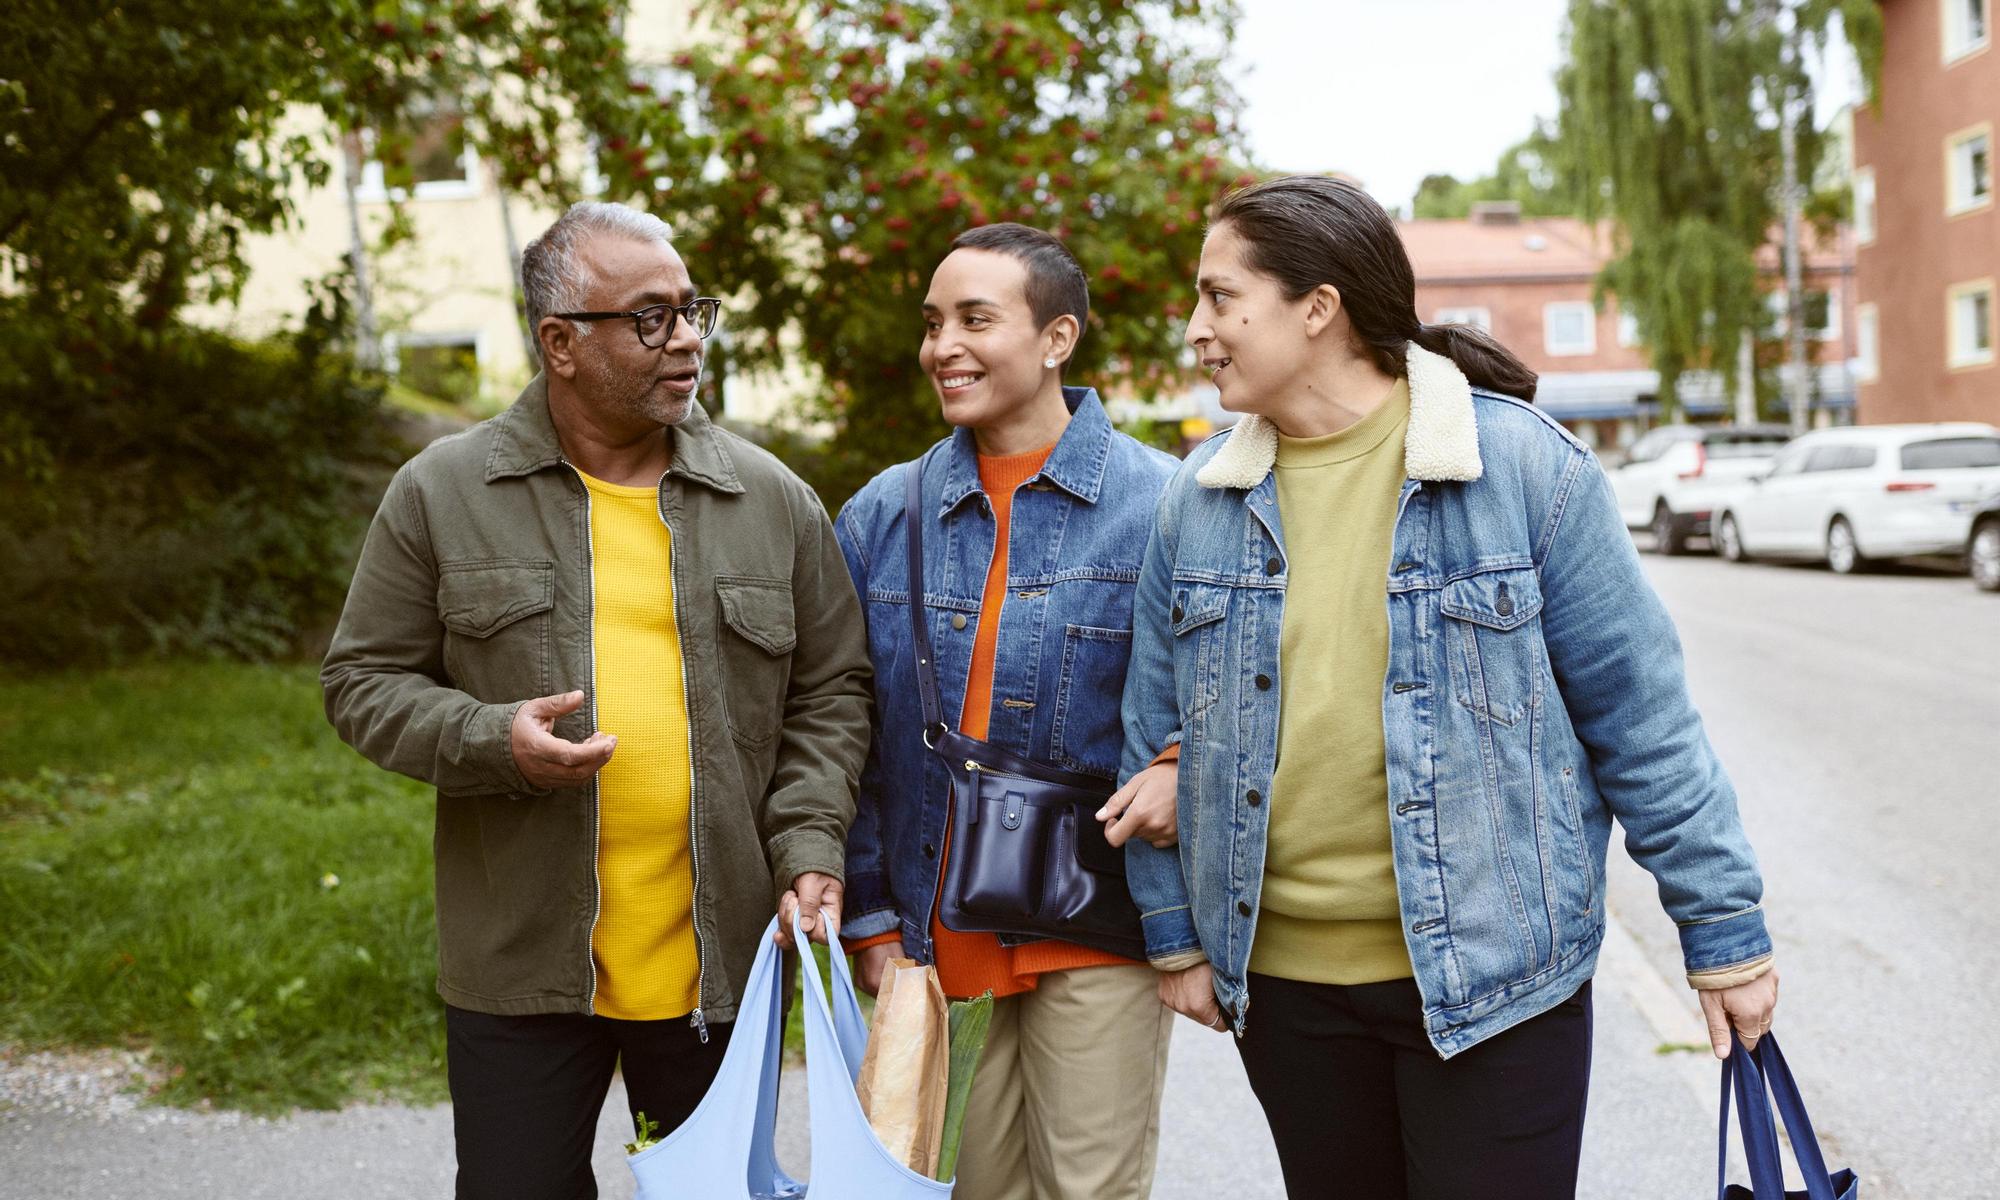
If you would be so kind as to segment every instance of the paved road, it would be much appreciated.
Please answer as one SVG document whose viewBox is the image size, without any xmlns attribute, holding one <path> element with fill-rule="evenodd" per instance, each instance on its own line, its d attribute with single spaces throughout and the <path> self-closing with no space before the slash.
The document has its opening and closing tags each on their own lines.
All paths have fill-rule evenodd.
<svg viewBox="0 0 2000 1200">
<path fill-rule="evenodd" d="M 1994 1021 L 2000 965 L 2000 916 L 1990 888 L 2000 848 L 2000 598 L 1976 591 L 1964 577 L 1910 569 L 1846 578 L 1813 568 L 1651 557 L 1647 569 L 1680 625 L 1695 699 L 1741 795 L 1745 821 L 1766 871 L 1769 918 L 1781 960 L 1783 995 L 1778 1026 L 1825 1139 L 1864 1176 L 1871 1200 L 1984 1196 L 1996 1177 L 1993 1148 L 2000 1145 L 2000 1035 Z M 1611 901 L 1637 935 L 1648 961 L 1667 971 L 1677 960 L 1671 927 L 1658 914 L 1649 880 L 1627 864 L 1612 876 Z"/>
<path fill-rule="evenodd" d="M 1910 571 L 1844 580 L 1817 570 L 1653 558 L 1648 568 L 1682 628 L 1695 697 L 1743 796 L 1745 818 L 1764 863 L 1785 981 L 1780 1027 L 1833 1157 L 1860 1170 L 1872 1200 L 1982 1195 L 2000 1137 L 2000 1060 L 1990 1019 L 2000 959 L 1999 921 L 1981 888 L 2000 852 L 1994 768 L 2000 721 L 2000 598 L 1977 594 L 1964 579 Z M 0 1200 L 141 1197 L 444 1197 L 451 1191 L 449 1111 L 380 1106 L 273 1121 L 91 1104 L 65 1108 L 59 1098 L 0 1103 Z M 1701 1194 L 1713 1170 L 1714 1067 L 1701 1056 L 1658 1049 L 1701 1039 L 1672 937 L 1646 877 L 1614 854 L 1611 931 L 1599 977 L 1593 1094 L 1580 1195 L 1596 1199 Z M 1227 1039 L 1181 1021 L 1174 1038 L 1156 1198 L 1271 1200 L 1282 1195 L 1269 1141 Z M 606 1198 L 631 1195 L 620 1157 L 622 1096 L 614 1095 L 599 1130 L 597 1168 Z M 789 1077 L 780 1155 L 807 1175 L 801 1079 Z"/>
</svg>

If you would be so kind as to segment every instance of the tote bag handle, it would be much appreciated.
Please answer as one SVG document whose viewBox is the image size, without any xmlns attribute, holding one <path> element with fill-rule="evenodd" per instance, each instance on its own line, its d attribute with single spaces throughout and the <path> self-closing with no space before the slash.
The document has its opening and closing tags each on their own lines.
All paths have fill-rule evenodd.
<svg viewBox="0 0 2000 1200">
<path fill-rule="evenodd" d="M 1781 1119 L 1791 1139 L 1809 1200 L 1840 1200 L 1796 1083 L 1773 1035 L 1766 1033 L 1754 1052 L 1746 1049 L 1733 1032 L 1731 1054 L 1722 1063 L 1717 1198 L 1725 1196 L 1731 1099 L 1741 1116 L 1745 1156 L 1756 1200 L 1784 1200 L 1783 1174 L 1776 1119 Z"/>
</svg>

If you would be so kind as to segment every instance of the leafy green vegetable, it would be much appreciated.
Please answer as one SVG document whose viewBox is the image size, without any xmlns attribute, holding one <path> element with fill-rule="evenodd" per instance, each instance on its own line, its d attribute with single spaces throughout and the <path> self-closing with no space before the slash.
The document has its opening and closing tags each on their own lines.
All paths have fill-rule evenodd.
<svg viewBox="0 0 2000 1200">
<path fill-rule="evenodd" d="M 941 1146 L 936 1176 L 941 1182 L 953 1179 L 960 1148 L 967 1106 L 972 1085 L 989 1031 L 994 1000 L 991 990 L 974 1000 L 952 1002 L 949 1008 L 950 1045 L 946 1103 Z"/>
</svg>

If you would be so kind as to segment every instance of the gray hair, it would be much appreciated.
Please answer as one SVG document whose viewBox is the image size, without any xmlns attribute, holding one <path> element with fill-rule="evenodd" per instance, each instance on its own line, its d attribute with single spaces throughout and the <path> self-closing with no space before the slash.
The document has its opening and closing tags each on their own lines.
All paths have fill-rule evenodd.
<svg viewBox="0 0 2000 1200">
<path fill-rule="evenodd" d="M 646 242 L 671 243 L 672 229 L 658 217 L 617 203 L 587 201 L 574 204 L 551 226 L 522 250 L 521 281 L 530 331 L 538 329 L 541 320 L 552 313 L 580 310 L 594 281 L 578 250 L 592 235 L 608 234 Z M 576 337 L 587 337 L 590 331 L 590 323 L 576 323 Z"/>
</svg>

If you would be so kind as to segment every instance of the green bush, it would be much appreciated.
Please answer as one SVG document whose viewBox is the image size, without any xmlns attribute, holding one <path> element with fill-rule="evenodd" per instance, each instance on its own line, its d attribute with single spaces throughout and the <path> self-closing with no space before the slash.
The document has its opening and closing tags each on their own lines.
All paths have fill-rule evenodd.
<svg viewBox="0 0 2000 1200">
<path fill-rule="evenodd" d="M 0 662 L 32 667 L 109 662 L 141 655 L 216 655 L 262 660 L 312 650 L 337 615 L 359 536 L 395 454 L 381 417 L 380 383 L 360 373 L 322 327 L 253 342 L 177 324 L 126 332 L 117 337 L 55 335 L 28 319 L 0 364 L 0 455 L 10 468 L 0 476 Z"/>
</svg>

